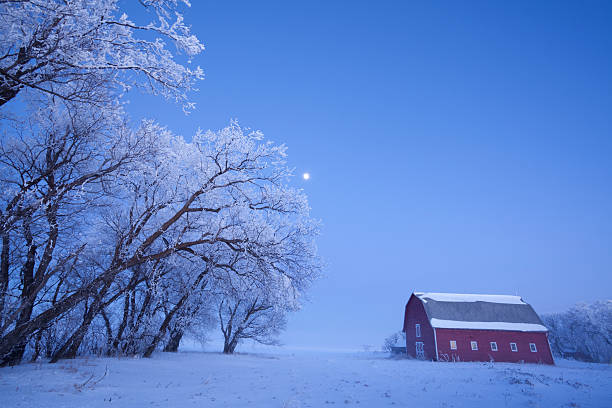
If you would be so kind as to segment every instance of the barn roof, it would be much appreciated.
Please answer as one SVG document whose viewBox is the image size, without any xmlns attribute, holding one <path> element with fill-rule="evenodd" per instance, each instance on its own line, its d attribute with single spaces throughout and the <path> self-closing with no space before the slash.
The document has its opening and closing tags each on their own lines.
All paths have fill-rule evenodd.
<svg viewBox="0 0 612 408">
<path fill-rule="evenodd" d="M 437 328 L 472 329 L 524 331 L 544 332 L 548 331 L 533 308 L 518 296 L 502 295 L 488 295 L 416 292 L 413 294 L 421 300 L 432 327 Z"/>
</svg>

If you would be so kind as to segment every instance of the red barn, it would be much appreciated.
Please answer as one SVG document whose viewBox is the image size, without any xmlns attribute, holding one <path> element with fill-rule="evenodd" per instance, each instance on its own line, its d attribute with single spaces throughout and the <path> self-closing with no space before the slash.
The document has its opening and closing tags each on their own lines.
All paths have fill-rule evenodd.
<svg viewBox="0 0 612 408">
<path fill-rule="evenodd" d="M 443 361 L 477 361 L 522 362 L 554 364 L 548 338 L 548 331 L 532 307 L 518 296 L 500 295 L 485 295 L 414 292 L 406 305 L 403 331 L 406 335 L 407 354 L 416 358 Z"/>
</svg>

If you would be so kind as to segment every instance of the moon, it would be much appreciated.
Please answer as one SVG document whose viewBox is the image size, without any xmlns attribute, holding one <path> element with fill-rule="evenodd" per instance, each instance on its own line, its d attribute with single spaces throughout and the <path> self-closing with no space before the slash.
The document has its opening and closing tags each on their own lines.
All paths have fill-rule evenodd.
<svg viewBox="0 0 612 408">
<path fill-rule="evenodd" d="M 307 172 L 302 174 L 304 175 L 302 176 L 304 180 L 309 180 L 310 178 L 310 174 Z"/>
</svg>

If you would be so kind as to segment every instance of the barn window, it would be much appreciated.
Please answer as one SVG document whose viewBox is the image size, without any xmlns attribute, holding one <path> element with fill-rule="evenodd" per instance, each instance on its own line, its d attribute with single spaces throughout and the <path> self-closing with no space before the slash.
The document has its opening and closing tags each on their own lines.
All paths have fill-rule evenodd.
<svg viewBox="0 0 612 408">
<path fill-rule="evenodd" d="M 416 337 L 421 337 L 421 329 L 420 324 L 416 324 L 415 326 L 416 332 Z"/>
<path fill-rule="evenodd" d="M 457 344 L 455 340 L 450 340 L 450 349 L 452 350 L 456 350 L 457 348 Z"/>
<path fill-rule="evenodd" d="M 490 342 L 491 351 L 498 351 L 497 343 L 495 342 Z"/>
<path fill-rule="evenodd" d="M 510 347 L 512 352 L 516 352 L 518 351 L 517 344 L 512 342 L 511 344 L 510 342 Z"/>
<path fill-rule="evenodd" d="M 531 352 L 537 352 L 536 344 L 534 343 L 529 343 L 530 348 Z"/>
<path fill-rule="evenodd" d="M 471 341 L 471 349 L 474 351 L 478 350 L 478 346 L 477 341 Z"/>
</svg>

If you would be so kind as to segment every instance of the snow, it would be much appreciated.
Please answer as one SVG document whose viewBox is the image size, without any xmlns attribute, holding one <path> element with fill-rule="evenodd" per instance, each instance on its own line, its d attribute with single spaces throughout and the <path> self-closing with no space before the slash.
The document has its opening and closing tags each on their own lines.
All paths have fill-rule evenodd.
<svg viewBox="0 0 612 408">
<path fill-rule="evenodd" d="M 438 293 L 425 293 L 420 292 L 414 294 L 425 302 L 427 298 L 435 301 L 448 302 L 475 302 L 480 301 L 485 302 L 509 304 L 527 304 L 521 300 L 521 296 L 503 295 L 495 295 L 473 294 Z"/>
<path fill-rule="evenodd" d="M 479 322 L 465 321 L 445 320 L 432 318 L 430 322 L 433 328 L 458 329 L 471 329 L 494 330 L 503 330 L 529 332 L 546 332 L 549 330 L 544 326 L 539 324 L 527 323 L 496 322 Z"/>
<path fill-rule="evenodd" d="M 439 363 L 402 359 L 392 359 L 381 353 L 335 353 L 315 352 L 224 355 L 216 353 L 181 352 L 156 354 L 150 359 L 118 358 L 83 358 L 62 361 L 56 364 L 39 363 L 0 368 L 0 399 L 3 407 L 173 407 L 305 407 L 344 406 L 379 407 L 385 406 L 448 407 L 609 407 L 612 400 L 612 366 L 560 360 L 557 366 L 499 363 Z"/>
</svg>

